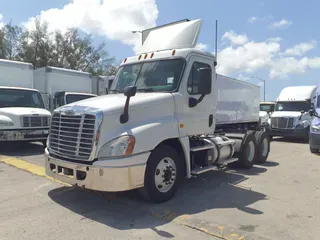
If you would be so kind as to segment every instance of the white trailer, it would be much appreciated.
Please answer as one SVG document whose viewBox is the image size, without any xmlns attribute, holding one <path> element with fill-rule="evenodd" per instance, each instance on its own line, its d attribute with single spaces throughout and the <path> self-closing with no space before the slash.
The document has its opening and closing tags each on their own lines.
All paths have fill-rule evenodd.
<svg viewBox="0 0 320 240">
<path fill-rule="evenodd" d="M 274 136 L 291 137 L 304 139 L 307 143 L 309 141 L 309 137 L 310 125 L 312 118 L 309 113 L 309 110 L 312 109 L 315 101 L 317 86 L 291 86 L 283 89 L 280 94 L 276 101 L 275 109 L 270 118 L 268 126 L 266 130 L 268 134 L 271 138 Z"/>
<path fill-rule="evenodd" d="M 39 92 L 33 88 L 33 76 L 34 78 L 33 65 L 30 63 L 25 63 L 14 61 L 4 60 L 0 60 L 0 142 L 17 141 L 26 141 L 30 142 L 35 141 L 40 141 L 45 145 L 49 130 L 51 113 L 45 109 L 43 101 Z"/>
<path fill-rule="evenodd" d="M 90 73 L 66 69 L 46 66 L 48 67 L 37 68 L 34 72 L 34 85 L 36 89 L 40 91 L 45 101 L 46 107 L 52 111 L 56 108 L 70 103 L 90 98 L 98 96 L 94 92 L 94 82 Z"/>
<path fill-rule="evenodd" d="M 115 77 L 116 76 L 94 76 L 93 79 L 93 92 L 98 95 L 103 95 L 107 94 Z"/>
<path fill-rule="evenodd" d="M 203 20 L 190 21 L 186 20 L 149 30 L 138 55 L 123 59 L 110 90 L 110 94 L 60 107 L 53 114 L 48 146 L 45 151 L 46 175 L 77 186 L 95 190 L 113 192 L 137 189 L 146 200 L 158 203 L 172 199 L 183 179 L 209 171 L 224 168 L 233 161 L 240 167 L 251 168 L 257 162 L 264 163 L 267 159 L 270 148 L 270 142 L 266 133 L 259 130 L 259 92 L 257 86 L 215 75 L 216 60 L 213 55 L 195 49 Z"/>
</svg>

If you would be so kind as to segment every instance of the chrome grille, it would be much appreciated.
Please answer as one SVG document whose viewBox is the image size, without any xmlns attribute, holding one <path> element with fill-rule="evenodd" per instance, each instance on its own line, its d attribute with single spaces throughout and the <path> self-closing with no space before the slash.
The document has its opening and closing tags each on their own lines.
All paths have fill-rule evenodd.
<svg viewBox="0 0 320 240">
<path fill-rule="evenodd" d="M 50 118 L 46 116 L 23 116 L 22 119 L 22 126 L 25 127 L 49 127 Z"/>
<path fill-rule="evenodd" d="M 54 113 L 52 117 L 49 138 L 49 148 L 58 154 L 65 157 L 79 159 L 84 160 L 88 160 L 91 154 L 92 149 L 93 145 L 94 135 L 95 122 L 96 118 L 94 115 L 87 114 L 81 115 L 65 115 L 58 113 Z"/>
<path fill-rule="evenodd" d="M 288 129 L 292 129 L 294 125 L 294 118 L 277 117 L 273 117 L 271 120 L 271 127 L 273 128 Z"/>
</svg>

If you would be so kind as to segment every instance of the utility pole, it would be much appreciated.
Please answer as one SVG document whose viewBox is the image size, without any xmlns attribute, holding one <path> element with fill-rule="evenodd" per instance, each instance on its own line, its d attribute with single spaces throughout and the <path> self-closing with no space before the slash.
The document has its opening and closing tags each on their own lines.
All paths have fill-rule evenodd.
<svg viewBox="0 0 320 240">
<path fill-rule="evenodd" d="M 264 102 L 265 100 L 265 89 L 266 91 L 265 86 L 265 80 L 258 77 L 253 77 L 251 78 L 255 78 L 261 81 L 262 83 L 263 81 L 264 88 L 263 86 L 264 90 Z"/>
</svg>

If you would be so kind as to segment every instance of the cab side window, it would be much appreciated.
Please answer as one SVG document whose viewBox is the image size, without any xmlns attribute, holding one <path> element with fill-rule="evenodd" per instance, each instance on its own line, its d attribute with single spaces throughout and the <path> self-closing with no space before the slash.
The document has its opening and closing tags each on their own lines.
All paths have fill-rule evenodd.
<svg viewBox="0 0 320 240">
<path fill-rule="evenodd" d="M 194 62 L 191 69 L 188 80 L 187 89 L 188 93 L 191 95 L 196 95 L 200 94 L 198 90 L 199 76 L 199 69 L 204 68 L 210 68 L 211 70 L 211 66 L 208 64 L 198 62 Z"/>
</svg>

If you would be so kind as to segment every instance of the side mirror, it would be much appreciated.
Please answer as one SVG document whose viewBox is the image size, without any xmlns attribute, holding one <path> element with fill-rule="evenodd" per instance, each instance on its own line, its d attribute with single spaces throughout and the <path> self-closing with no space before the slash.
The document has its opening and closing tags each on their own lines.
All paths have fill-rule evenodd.
<svg viewBox="0 0 320 240">
<path fill-rule="evenodd" d="M 123 114 L 120 115 L 120 123 L 123 124 L 127 122 L 128 122 L 129 118 L 129 106 L 130 98 L 134 96 L 136 96 L 135 95 L 137 91 L 137 87 L 135 86 L 129 86 L 124 89 L 124 94 L 127 98 L 125 103 L 124 110 Z"/>
<path fill-rule="evenodd" d="M 131 97 L 135 96 L 135 95 L 137 91 L 137 87 L 135 86 L 127 86 L 129 87 L 125 87 L 124 91 L 124 95 L 127 97 Z"/>
<path fill-rule="evenodd" d="M 313 109 L 311 109 L 308 111 L 310 116 L 314 116 L 315 114 L 315 110 Z"/>
<path fill-rule="evenodd" d="M 200 69 L 199 70 L 199 82 L 198 89 L 200 94 L 202 95 L 206 95 L 211 93 L 212 80 L 211 76 L 212 74 L 212 70 L 209 68 L 202 68 Z"/>
</svg>

